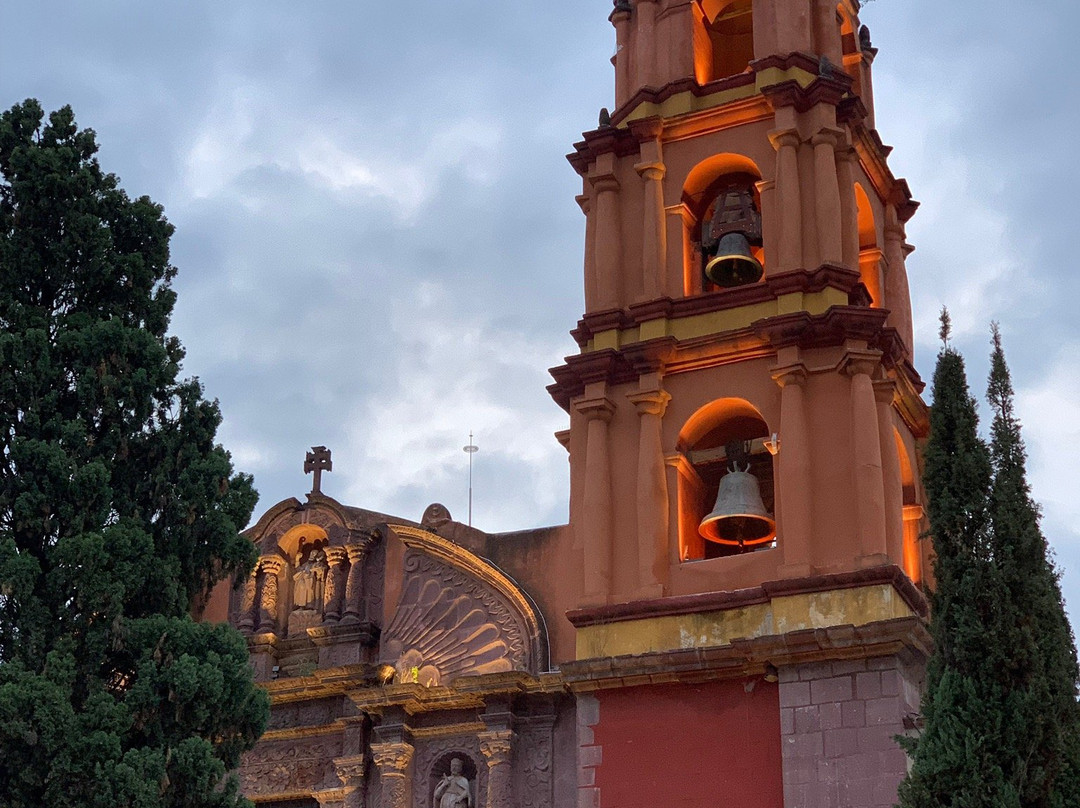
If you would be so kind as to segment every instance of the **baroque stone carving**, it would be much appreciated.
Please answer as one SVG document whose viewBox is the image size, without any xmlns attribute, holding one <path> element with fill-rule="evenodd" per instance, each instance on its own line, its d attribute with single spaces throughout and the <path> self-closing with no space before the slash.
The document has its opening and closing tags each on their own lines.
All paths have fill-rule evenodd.
<svg viewBox="0 0 1080 808">
<path fill-rule="evenodd" d="M 520 808 L 552 808 L 553 782 L 553 754 L 552 727 L 550 722 L 545 722 L 535 726 L 523 728 L 516 748 L 518 759 L 519 776 L 518 801 Z"/>
<path fill-rule="evenodd" d="M 333 759 L 341 754 L 340 739 L 322 739 L 317 741 L 299 742 L 261 743 L 243 757 L 240 768 L 241 787 L 246 796 L 259 796 L 317 789 L 324 781 L 337 782 L 333 769 Z"/>
<path fill-rule="evenodd" d="M 501 596 L 482 582 L 419 551 L 409 550 L 404 559 L 406 578 L 395 616 L 384 636 L 384 661 L 396 666 L 398 682 L 418 682 L 430 686 L 450 683 L 455 677 L 528 669 L 526 630 Z"/>
</svg>

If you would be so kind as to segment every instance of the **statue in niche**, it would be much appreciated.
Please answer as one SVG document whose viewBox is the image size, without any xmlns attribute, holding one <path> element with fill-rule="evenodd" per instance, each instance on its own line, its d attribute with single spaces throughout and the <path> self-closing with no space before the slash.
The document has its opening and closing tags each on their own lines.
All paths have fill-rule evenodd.
<svg viewBox="0 0 1080 808">
<path fill-rule="evenodd" d="M 318 546 L 309 550 L 307 555 L 292 576 L 292 606 L 288 619 L 287 636 L 303 636 L 308 628 L 319 626 L 323 621 L 324 595 L 329 569 L 325 551 Z"/>
<path fill-rule="evenodd" d="M 309 609 L 321 612 L 323 605 L 323 597 L 328 568 L 325 552 L 321 549 L 314 549 L 293 576 L 293 609 Z"/>
<path fill-rule="evenodd" d="M 450 763 L 450 773 L 443 776 L 435 788 L 433 798 L 433 808 L 473 808 L 471 785 L 463 773 L 463 761 L 455 756 Z"/>
</svg>

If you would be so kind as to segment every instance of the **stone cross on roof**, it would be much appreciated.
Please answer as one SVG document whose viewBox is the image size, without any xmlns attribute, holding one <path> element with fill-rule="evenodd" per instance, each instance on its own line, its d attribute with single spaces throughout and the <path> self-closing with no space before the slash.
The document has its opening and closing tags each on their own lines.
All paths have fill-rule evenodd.
<svg viewBox="0 0 1080 808">
<path fill-rule="evenodd" d="M 321 476 L 323 471 L 332 471 L 331 451 L 326 446 L 315 446 L 306 455 L 304 465 L 304 474 L 313 473 L 313 483 L 312 494 L 321 494 Z"/>
</svg>

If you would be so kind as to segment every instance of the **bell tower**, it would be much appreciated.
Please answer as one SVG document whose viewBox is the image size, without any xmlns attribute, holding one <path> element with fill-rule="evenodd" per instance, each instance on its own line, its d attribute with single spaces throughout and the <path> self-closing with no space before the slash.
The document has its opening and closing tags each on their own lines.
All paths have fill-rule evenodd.
<svg viewBox="0 0 1080 808">
<path fill-rule="evenodd" d="M 551 395 L 570 415 L 570 430 L 560 436 L 570 453 L 572 549 L 560 584 L 570 620 L 554 629 L 558 643 L 577 650 L 566 670 L 627 667 L 619 677 L 643 676 L 640 659 L 666 671 L 687 652 L 725 656 L 723 677 L 775 684 L 785 805 L 893 805 L 905 758 L 891 737 L 904 732 L 916 710 L 926 643 L 920 586 L 926 573 L 917 445 L 928 429 L 921 382 L 914 368 L 904 225 L 917 208 L 905 181 L 894 176 L 874 118 L 872 66 L 877 53 L 854 0 L 617 0 L 610 15 L 616 40 L 614 106 L 568 155 L 583 184 L 577 201 L 586 217 L 583 316 L 573 334 L 581 350 L 552 371 Z M 842 800 L 843 783 L 857 783 L 862 801 Z"/>
</svg>

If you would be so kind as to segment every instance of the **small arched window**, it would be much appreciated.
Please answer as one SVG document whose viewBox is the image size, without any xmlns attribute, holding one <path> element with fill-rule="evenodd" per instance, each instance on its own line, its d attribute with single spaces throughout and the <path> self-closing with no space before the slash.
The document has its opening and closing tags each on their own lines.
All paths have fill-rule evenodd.
<svg viewBox="0 0 1080 808">
<path fill-rule="evenodd" d="M 747 71 L 754 56 L 752 0 L 696 0 L 694 11 L 694 37 L 695 79 L 701 85 Z"/>
</svg>

